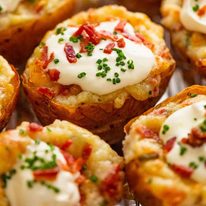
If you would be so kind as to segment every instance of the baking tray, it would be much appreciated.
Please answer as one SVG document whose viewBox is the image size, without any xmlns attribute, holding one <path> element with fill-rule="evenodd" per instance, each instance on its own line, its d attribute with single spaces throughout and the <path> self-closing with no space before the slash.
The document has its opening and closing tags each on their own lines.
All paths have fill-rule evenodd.
<svg viewBox="0 0 206 206">
<path fill-rule="evenodd" d="M 126 6 L 130 10 L 135 11 L 139 11 L 147 13 L 151 18 L 154 22 L 160 23 L 159 5 L 158 0 L 110 0 L 77 0 L 78 2 L 74 11 L 74 13 L 83 10 L 93 7 L 97 7 L 103 5 L 116 3 L 117 4 Z M 161 99 L 160 102 L 170 96 L 172 96 L 186 87 L 193 84 L 201 84 L 205 85 L 206 82 L 195 72 L 188 69 L 184 69 L 178 66 L 170 82 L 169 86 L 167 90 Z M 21 88 L 19 97 L 16 108 L 12 115 L 12 116 L 6 128 L 6 129 L 10 129 L 14 128 L 18 125 L 23 121 L 38 122 L 38 120 L 33 112 L 29 103 L 26 99 Z M 127 185 L 125 185 L 125 190 L 124 199 L 118 204 L 115 206 L 142 206 L 138 202 L 134 201 L 131 193 L 130 193 Z M 172 49 L 170 42 L 170 37 L 169 33 L 165 30 L 165 38 L 168 46 L 171 50 L 173 54 L 177 59 L 177 62 L 180 66 L 183 63 Z M 18 68 L 20 74 L 24 69 L 24 65 L 19 65 Z M 117 150 L 121 150 L 121 146 L 117 145 L 113 147 L 117 149 Z M 187 68 L 188 65 L 184 65 L 184 68 Z"/>
</svg>

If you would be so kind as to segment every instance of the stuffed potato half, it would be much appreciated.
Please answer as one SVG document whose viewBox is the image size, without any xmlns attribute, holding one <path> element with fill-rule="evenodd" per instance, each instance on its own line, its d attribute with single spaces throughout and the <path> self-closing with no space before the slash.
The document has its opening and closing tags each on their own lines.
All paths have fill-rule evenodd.
<svg viewBox="0 0 206 206">
<path fill-rule="evenodd" d="M 181 0 L 174 1 L 172 0 L 162 0 L 161 11 L 163 17 L 162 22 L 164 26 L 170 30 L 173 44 L 176 51 L 180 60 L 180 62 L 184 67 L 185 63 L 184 61 L 188 62 L 186 69 L 190 68 L 195 69 L 199 72 L 204 76 L 206 75 L 206 53 L 205 55 L 206 42 L 205 38 L 206 34 L 206 26 L 205 22 L 206 12 L 205 14 L 206 3 L 205 1 Z"/>
<path fill-rule="evenodd" d="M 39 43 L 45 32 L 53 28 L 58 23 L 70 16 L 75 6 L 75 0 L 36 0 L 32 1 L 26 0 L 8 0 L 6 1 L 0 1 L 0 54 L 4 56 L 8 61 L 14 64 L 20 64 L 25 63 L 26 60 L 31 54 L 36 45 Z"/>
<path fill-rule="evenodd" d="M 126 174 L 131 188 L 134 193 L 136 198 L 142 205 L 147 206 L 153 205 L 158 206 L 206 206 L 205 190 L 206 186 L 205 177 L 205 129 L 206 87 L 195 85 L 184 90 L 175 96 L 170 98 L 133 120 L 125 126 L 126 137 L 124 144 L 124 155 L 126 163 Z"/>
<path fill-rule="evenodd" d="M 175 67 L 175 63 L 168 50 L 163 39 L 163 28 L 150 21 L 148 17 L 141 13 L 133 13 L 126 10 L 125 8 L 117 6 L 106 6 L 98 9 L 93 9 L 76 15 L 70 19 L 57 26 L 55 30 L 47 34 L 28 62 L 23 77 L 23 84 L 26 94 L 31 102 L 39 120 L 44 124 L 48 124 L 55 119 L 63 119 L 68 120 L 89 130 L 99 135 L 111 143 L 119 141 L 123 136 L 123 127 L 126 122 L 134 116 L 142 113 L 148 108 L 155 104 L 165 90 Z"/>
<path fill-rule="evenodd" d="M 96 206 L 103 205 L 114 206 L 121 198 L 124 179 L 124 175 L 122 170 L 123 166 L 123 159 L 116 154 L 103 140 L 89 132 L 68 122 L 56 120 L 53 124 L 43 127 L 35 123 L 24 122 L 14 130 L 7 131 L 0 134 L 0 154 L 1 158 L 0 165 L 0 173 L 1 177 L 0 186 L 0 206 L 12 206 L 16 205 L 27 206 L 32 202 L 32 206 L 43 206 L 47 205 L 52 206 L 58 205 L 63 206 L 93 205 Z"/>
<path fill-rule="evenodd" d="M 2 130 L 6 125 L 13 111 L 16 104 L 17 99 L 19 90 L 20 83 L 19 76 L 15 68 L 11 65 L 1 56 L 0 57 L 0 130 Z"/>
</svg>

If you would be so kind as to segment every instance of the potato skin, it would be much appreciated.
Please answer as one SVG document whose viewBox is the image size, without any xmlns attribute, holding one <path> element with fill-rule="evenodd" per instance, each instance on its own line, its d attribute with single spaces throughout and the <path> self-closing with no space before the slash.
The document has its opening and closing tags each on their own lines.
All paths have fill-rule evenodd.
<svg viewBox="0 0 206 206">
<path fill-rule="evenodd" d="M 205 206 L 205 201 L 202 197 L 206 186 L 196 183 L 191 180 L 184 179 L 172 172 L 165 162 L 164 157 L 160 156 L 157 160 L 150 160 L 145 163 L 139 162 L 138 158 L 134 158 L 126 163 L 126 176 L 130 187 L 136 198 L 139 202 L 145 206 L 185 206 L 189 205 L 198 206 Z M 206 87 L 204 86 L 194 85 L 185 89 L 176 95 L 167 99 L 160 104 L 152 108 L 145 112 L 142 116 L 146 116 L 150 114 L 156 110 L 160 109 L 166 106 L 170 103 L 174 103 L 178 105 L 185 101 L 192 99 L 191 94 L 206 95 Z M 129 134 L 134 122 L 141 117 L 136 117 L 129 122 L 125 127 L 125 133 Z M 156 178 L 155 183 L 156 185 L 157 178 L 161 179 L 160 184 L 161 185 L 151 186 L 149 182 L 151 178 Z M 183 202 L 186 198 L 195 204 L 190 204 Z M 167 187 L 168 180 L 171 180 L 170 184 L 173 186 Z M 155 192 L 161 189 L 164 192 Z M 142 124 L 141 119 L 139 124 Z M 135 145 L 135 142 L 131 143 Z M 164 185 L 164 181 L 167 183 Z M 156 189 L 154 191 L 154 186 Z"/>
<path fill-rule="evenodd" d="M 65 2 L 63 5 L 54 11 L 42 15 L 38 18 L 35 18 L 21 24 L 10 26 L 9 28 L 1 29 L 0 32 L 0 54 L 4 56 L 9 62 L 15 65 L 24 64 L 25 62 L 31 54 L 33 50 L 41 40 L 41 39 L 46 32 L 54 27 L 56 24 L 69 17 L 72 13 L 73 8 L 75 4 L 75 0 L 64 0 Z"/>
<path fill-rule="evenodd" d="M 148 97 L 143 101 L 135 99 L 129 94 L 124 104 L 121 108 L 116 108 L 113 101 L 110 101 L 102 103 L 87 103 L 75 106 L 67 106 L 59 103 L 53 99 L 41 94 L 40 95 L 36 88 L 42 85 L 30 78 L 31 75 L 30 70 L 35 70 L 35 76 L 39 69 L 34 66 L 35 58 L 35 53 L 38 49 L 34 53 L 27 65 L 27 67 L 23 76 L 23 84 L 25 92 L 33 106 L 35 112 L 41 123 L 45 125 L 50 123 L 57 119 L 62 119 L 70 121 L 95 133 L 111 144 L 116 143 L 124 137 L 123 126 L 132 118 L 142 113 L 152 106 L 154 106 L 165 90 L 168 84 L 168 82 L 175 68 L 175 64 L 168 50 L 165 46 L 157 51 L 164 54 L 166 68 L 160 67 L 154 69 L 148 77 L 152 77 L 157 78 L 156 75 L 159 75 L 161 80 L 158 88 L 160 91 L 156 97 Z M 108 6 L 99 9 L 81 13 L 73 17 L 69 22 L 73 24 L 81 24 L 91 19 L 91 22 L 107 20 L 107 16 L 103 17 L 102 15 L 110 11 L 111 17 L 128 18 L 128 21 L 138 22 L 139 25 L 146 20 L 149 25 L 151 23 L 145 15 L 133 13 L 126 10 L 122 7 L 112 6 Z M 157 25 L 152 24 L 150 29 L 154 29 L 158 36 L 161 36 L 161 29 Z M 51 81 L 44 84 L 52 88 Z M 39 79 L 41 78 L 39 73 Z"/>
<path fill-rule="evenodd" d="M 2 115 L 0 117 L 0 130 L 1 130 L 5 127 L 8 122 L 11 115 L 16 105 L 17 100 L 19 93 L 20 81 L 18 73 L 15 68 L 11 65 L 13 72 L 14 70 L 15 75 L 12 80 L 11 82 L 14 88 L 13 95 L 12 93 L 12 98 L 8 101 L 6 106 L 2 112 Z"/>
</svg>

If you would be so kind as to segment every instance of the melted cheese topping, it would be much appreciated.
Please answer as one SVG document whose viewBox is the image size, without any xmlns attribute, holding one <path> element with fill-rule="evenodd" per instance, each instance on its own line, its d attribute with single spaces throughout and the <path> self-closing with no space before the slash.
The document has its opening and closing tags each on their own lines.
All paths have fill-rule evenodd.
<svg viewBox="0 0 206 206">
<path fill-rule="evenodd" d="M 100 95 L 108 94 L 128 86 L 136 84 L 147 78 L 155 64 L 155 58 L 151 50 L 142 43 L 137 43 L 125 37 L 120 32 L 115 35 L 120 39 L 122 37 L 125 43 L 125 48 L 119 48 L 116 42 L 109 39 L 101 40 L 99 44 L 95 45 L 91 56 L 86 53 L 80 53 L 81 57 L 77 59 L 77 63 L 69 63 L 64 51 L 65 43 L 69 43 L 73 48 L 76 55 L 80 50 L 80 44 L 69 41 L 70 37 L 79 29 L 76 27 L 69 27 L 61 34 L 54 34 L 47 39 L 46 43 L 50 56 L 53 52 L 55 60 L 50 63 L 47 68 L 48 70 L 55 69 L 60 73 L 57 82 L 63 85 L 68 85 L 75 84 L 80 86 L 84 90 Z M 95 29 L 98 32 L 103 31 L 110 32 L 112 35 L 119 21 L 111 21 L 109 22 L 104 22 L 98 25 Z M 117 60 L 118 56 L 118 52 L 113 50 L 110 55 L 104 52 L 105 47 L 112 42 L 116 44 L 114 48 L 120 50 L 125 57 L 122 62 L 119 66 Z M 124 28 L 124 33 L 128 34 L 133 37 L 135 37 L 135 31 L 131 24 L 127 23 Z M 104 77 L 98 76 L 104 69 L 100 69 L 104 63 L 109 70 Z M 98 64 L 98 60 L 102 61 L 102 63 Z M 105 58 L 106 62 L 103 62 Z M 129 63 L 131 67 L 129 69 Z"/>
<path fill-rule="evenodd" d="M 166 158 L 168 163 L 172 165 L 184 166 L 186 168 L 193 169 L 191 177 L 194 180 L 202 183 L 206 183 L 206 169 L 205 165 L 206 157 L 206 144 L 201 145 L 203 146 L 193 147 L 188 144 L 182 143 L 182 138 L 188 138 L 188 134 L 190 133 L 192 128 L 201 126 L 200 125 L 204 122 L 206 110 L 205 105 L 206 105 L 206 101 L 200 101 L 202 102 L 195 103 L 191 105 L 178 110 L 168 117 L 164 123 L 160 131 L 160 137 L 165 144 L 173 138 L 177 138 L 171 150 L 167 153 Z"/>
<path fill-rule="evenodd" d="M 0 0 L 0 13 L 4 13 L 14 11 L 22 0 Z"/>
<path fill-rule="evenodd" d="M 80 195 L 79 191 L 78 186 L 74 181 L 79 177 L 79 173 L 73 174 L 67 171 L 61 169 L 57 176 L 55 180 L 47 181 L 43 184 L 38 181 L 34 182 L 34 176 L 31 169 L 22 169 L 22 165 L 26 165 L 25 160 L 29 158 L 32 159 L 34 154 L 39 157 L 41 157 L 45 160 L 48 161 L 52 159 L 52 155 L 56 155 L 56 162 L 60 161 L 64 164 L 66 162 L 63 156 L 57 147 L 52 148 L 46 143 L 41 142 L 37 144 L 35 142 L 27 147 L 27 153 L 22 156 L 14 168 L 16 172 L 7 183 L 6 190 L 6 194 L 11 206 L 30 206 L 32 202 L 32 206 L 78 206 L 80 201 Z M 55 192 L 54 189 L 58 190 L 60 192 Z"/>
<path fill-rule="evenodd" d="M 206 0 L 185 0 L 181 11 L 180 18 L 182 23 L 185 28 L 191 31 L 201 32 L 202 33 L 206 33 Z"/>
</svg>

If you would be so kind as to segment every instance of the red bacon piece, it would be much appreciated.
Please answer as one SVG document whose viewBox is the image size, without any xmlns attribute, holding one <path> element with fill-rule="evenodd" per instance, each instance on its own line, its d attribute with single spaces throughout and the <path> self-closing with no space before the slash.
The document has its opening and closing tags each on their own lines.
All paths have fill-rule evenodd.
<svg viewBox="0 0 206 206">
<path fill-rule="evenodd" d="M 193 173 L 193 169 L 191 169 L 191 168 L 179 165 L 177 165 L 173 164 L 172 166 L 171 164 L 171 168 L 177 173 L 181 176 L 185 178 L 189 178 L 192 174 Z"/>
<path fill-rule="evenodd" d="M 114 46 L 115 48 L 115 43 L 110 43 L 105 47 L 104 52 L 104 53 L 109 54 L 111 54 L 113 50 Z"/>
<path fill-rule="evenodd" d="M 85 160 L 87 160 L 91 154 L 92 150 L 92 146 L 88 144 L 88 145 L 85 146 L 82 153 L 82 158 Z"/>
<path fill-rule="evenodd" d="M 116 27 L 115 26 L 115 31 L 123 33 L 121 32 L 124 32 L 125 25 L 127 24 L 127 21 L 120 21 Z"/>
<path fill-rule="evenodd" d="M 123 38 L 119 38 L 121 39 L 117 40 L 118 47 L 120 48 L 124 48 L 126 44 Z"/>
<path fill-rule="evenodd" d="M 49 76 L 51 80 L 52 81 L 57 81 L 59 79 L 60 73 L 57 69 L 51 69 L 49 70 L 48 71 Z"/>
<path fill-rule="evenodd" d="M 43 95 L 48 97 L 49 98 L 53 98 L 55 96 L 55 92 L 50 89 L 51 88 L 43 87 L 39 87 L 38 89 L 37 87 L 37 92 Z"/>
<path fill-rule="evenodd" d="M 54 53 L 51 53 L 50 57 L 48 57 L 48 48 L 49 47 L 45 46 L 42 48 L 41 59 L 42 68 L 45 69 L 47 68 L 48 64 L 54 60 Z"/>
<path fill-rule="evenodd" d="M 36 180 L 50 180 L 55 179 L 60 170 L 59 167 L 54 167 L 56 168 L 47 169 L 43 170 L 39 170 L 33 171 L 33 175 Z"/>
<path fill-rule="evenodd" d="M 164 150 L 167 152 L 170 152 L 171 150 L 174 146 L 175 142 L 177 138 L 176 137 L 172 137 L 174 138 L 169 139 L 164 146 Z"/>
<path fill-rule="evenodd" d="M 43 127 L 40 125 L 36 123 L 30 123 L 28 129 L 29 127 L 29 131 L 32 132 L 38 132 L 43 130 Z"/>
<path fill-rule="evenodd" d="M 113 41 L 117 41 L 118 39 L 118 37 L 107 31 L 102 30 L 104 31 L 99 31 L 99 33 L 102 39 L 108 39 Z"/>
<path fill-rule="evenodd" d="M 70 139 L 67 141 L 61 146 L 60 147 L 61 150 L 65 150 L 69 148 L 72 144 L 73 143 L 71 139 Z"/>
<path fill-rule="evenodd" d="M 67 60 L 71 63 L 76 63 L 77 61 L 76 55 L 74 50 L 72 46 L 70 44 L 66 43 L 64 49 L 65 55 L 66 53 Z"/>
<path fill-rule="evenodd" d="M 101 38 L 99 34 L 95 29 L 94 26 L 87 24 L 83 24 L 85 25 L 80 26 L 78 30 L 72 35 L 74 36 L 78 36 L 82 35 L 83 31 L 84 32 L 88 35 L 89 41 L 96 45 L 100 42 Z"/>
<path fill-rule="evenodd" d="M 142 44 L 142 40 L 139 38 L 135 36 L 133 36 L 131 35 L 126 33 L 122 33 L 123 36 L 128 39 L 135 42 L 140 44 L 141 42 Z"/>
</svg>

